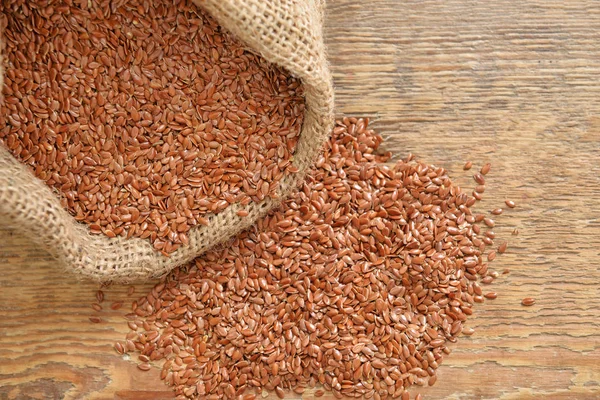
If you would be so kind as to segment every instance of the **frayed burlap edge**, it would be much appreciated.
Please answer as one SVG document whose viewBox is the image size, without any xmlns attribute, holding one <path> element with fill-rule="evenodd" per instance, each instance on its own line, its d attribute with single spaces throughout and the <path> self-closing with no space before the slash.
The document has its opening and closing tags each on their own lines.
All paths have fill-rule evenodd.
<svg viewBox="0 0 600 400">
<path fill-rule="evenodd" d="M 232 205 L 217 215 L 210 216 L 208 226 L 195 227 L 189 233 L 189 245 L 181 247 L 168 258 L 156 252 L 148 241 L 141 239 L 109 238 L 103 235 L 92 235 L 86 226 L 77 222 L 61 205 L 55 194 L 25 166 L 20 163 L 0 146 L 0 221 L 22 232 L 48 250 L 69 271 L 82 277 L 100 281 L 127 282 L 160 276 L 200 255 L 207 250 L 245 229 L 278 204 L 280 200 L 268 199 L 260 203 L 252 203 L 248 206 Z M 323 2 L 319 0 L 195 0 L 196 4 L 205 9 L 215 17 L 220 24 L 234 34 L 250 48 L 260 54 L 267 60 L 284 67 L 304 83 L 306 111 L 300 137 L 292 162 L 300 170 L 295 174 L 285 176 L 280 183 L 279 195 L 282 200 L 303 180 L 307 171 L 317 156 L 333 125 L 333 90 L 322 37 Z M 250 212 L 245 218 L 236 214 L 241 208 Z"/>
</svg>

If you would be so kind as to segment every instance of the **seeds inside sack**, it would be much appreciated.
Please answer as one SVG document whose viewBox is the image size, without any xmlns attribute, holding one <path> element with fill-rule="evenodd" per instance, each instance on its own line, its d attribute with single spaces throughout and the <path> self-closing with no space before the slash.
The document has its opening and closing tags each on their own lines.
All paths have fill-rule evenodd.
<svg viewBox="0 0 600 400">
<path fill-rule="evenodd" d="M 169 254 L 188 241 L 188 232 L 194 226 L 207 223 L 206 216 L 224 211 L 232 203 L 246 204 L 275 196 L 278 183 L 285 173 L 295 171 L 292 160 L 303 119 L 304 105 L 302 88 L 298 80 L 244 48 L 233 36 L 222 30 L 212 18 L 190 1 L 27 1 L 2 2 L 2 20 L 5 61 L 4 97 L 0 109 L 0 140 L 16 158 L 30 166 L 36 176 L 55 189 L 63 204 L 77 220 L 88 224 L 92 232 L 115 236 L 148 238 L 157 250 Z"/>
</svg>

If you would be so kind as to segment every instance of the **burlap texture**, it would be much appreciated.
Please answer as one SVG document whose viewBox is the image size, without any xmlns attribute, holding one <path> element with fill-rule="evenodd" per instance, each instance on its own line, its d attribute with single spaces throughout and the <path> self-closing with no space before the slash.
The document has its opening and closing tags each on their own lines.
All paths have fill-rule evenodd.
<svg viewBox="0 0 600 400">
<path fill-rule="evenodd" d="M 187 262 L 246 228 L 279 203 L 271 199 L 245 206 L 233 205 L 217 215 L 210 215 L 208 226 L 195 227 L 189 233 L 189 246 L 183 246 L 167 258 L 153 249 L 149 241 L 142 239 L 109 238 L 103 235 L 92 235 L 86 225 L 77 222 L 61 205 L 56 195 L 25 166 L 19 163 L 7 150 L 0 146 L 0 222 L 14 227 L 45 247 L 68 270 L 80 276 L 100 281 L 128 282 L 162 275 L 174 268 Z M 297 186 L 316 157 L 333 124 L 333 90 L 322 37 L 322 0 L 195 0 L 196 4 L 208 11 L 224 27 L 234 34 L 251 49 L 272 63 L 279 64 L 304 82 L 306 112 L 293 164 L 300 169 L 296 174 L 286 175 L 280 183 L 279 197 L 284 198 Z M 235 213 L 242 208 L 248 210 L 248 216 L 240 217 Z"/>
</svg>

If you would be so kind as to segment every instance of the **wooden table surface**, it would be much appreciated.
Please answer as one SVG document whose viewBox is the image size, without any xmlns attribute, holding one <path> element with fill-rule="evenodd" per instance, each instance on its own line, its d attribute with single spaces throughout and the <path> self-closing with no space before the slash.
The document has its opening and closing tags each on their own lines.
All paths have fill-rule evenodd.
<svg viewBox="0 0 600 400">
<path fill-rule="evenodd" d="M 600 124 L 600 2 L 560 0 L 413 0 L 329 0 L 325 35 L 336 85 L 338 115 L 372 116 L 372 126 L 385 135 L 388 147 L 401 157 L 411 152 L 427 162 L 446 167 L 460 186 L 473 188 L 472 176 L 461 168 L 466 159 L 479 166 L 488 161 L 493 165 L 480 211 L 502 205 L 505 198 L 515 199 L 519 206 L 497 218 L 497 236 L 509 241 L 509 251 L 491 264 L 497 270 L 510 269 L 510 274 L 501 276 L 490 288 L 499 294 L 497 299 L 477 306 L 467 325 L 477 330 L 473 337 L 462 336 L 439 370 L 439 379 L 433 387 L 415 389 L 429 399 L 600 399 Z M 77 282 L 47 255 L 25 239 L 5 229 L 0 232 L 0 399 L 171 399 L 171 391 L 159 380 L 157 371 L 143 373 L 113 350 L 111 345 L 128 331 L 120 310 L 100 312 L 106 323 L 92 324 L 88 321 L 97 284 Z M 126 288 L 116 286 L 107 292 L 108 301 L 127 299 Z M 521 298 L 534 296 L 538 303 L 528 308 L 520 305 Z M 137 286 L 137 294 L 145 292 L 153 283 Z M 515 227 L 521 232 L 517 237 L 510 234 Z"/>
</svg>

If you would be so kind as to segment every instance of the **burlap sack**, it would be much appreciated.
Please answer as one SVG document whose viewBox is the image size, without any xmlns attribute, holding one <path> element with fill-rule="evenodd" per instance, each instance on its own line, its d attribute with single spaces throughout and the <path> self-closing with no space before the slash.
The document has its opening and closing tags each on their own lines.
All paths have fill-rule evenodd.
<svg viewBox="0 0 600 400">
<path fill-rule="evenodd" d="M 12 226 L 42 245 L 70 271 L 84 277 L 100 281 L 115 281 L 124 282 L 159 276 L 191 260 L 213 246 L 224 241 L 247 227 L 277 204 L 271 199 L 245 206 L 249 213 L 247 217 L 240 217 L 235 213 L 242 207 L 235 204 L 217 215 L 210 215 L 208 226 L 195 227 L 189 233 L 189 246 L 183 246 L 168 258 L 157 252 L 146 239 L 109 238 L 103 235 L 91 235 L 86 225 L 79 223 L 61 206 L 57 197 L 48 187 L 0 146 L 0 222 Z M 304 82 L 306 113 L 293 162 L 299 169 L 298 173 L 285 176 L 280 183 L 280 196 L 285 197 L 297 186 L 316 157 L 333 124 L 333 91 L 322 36 L 323 1 L 318 0 L 195 0 L 196 4 L 208 11 L 224 27 L 241 39 L 248 47 L 262 55 L 267 60 L 282 66 Z"/>
</svg>

